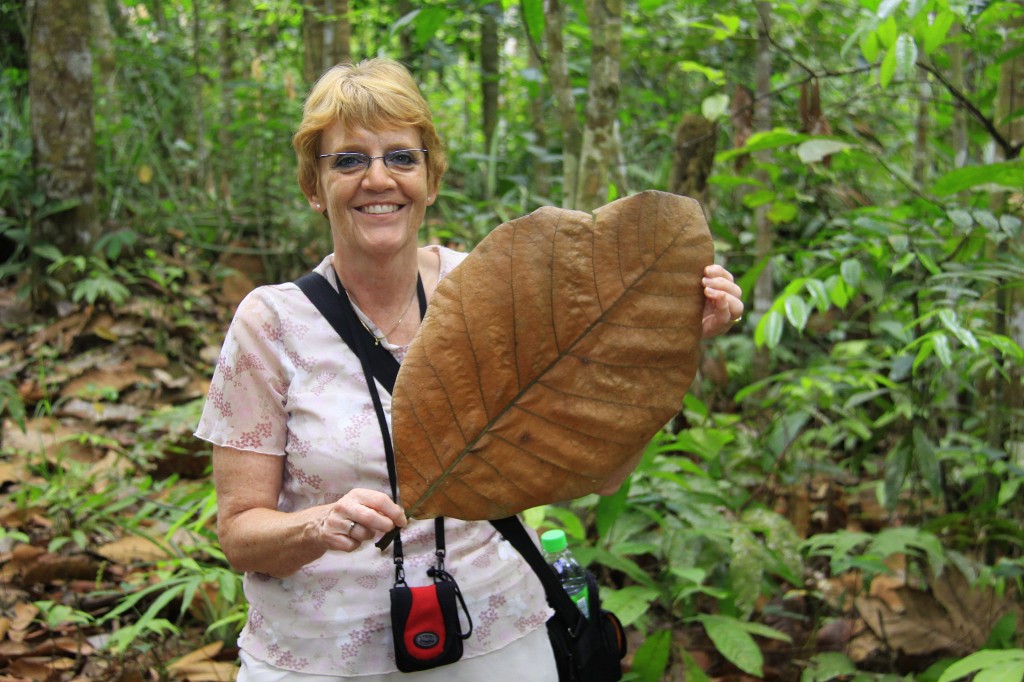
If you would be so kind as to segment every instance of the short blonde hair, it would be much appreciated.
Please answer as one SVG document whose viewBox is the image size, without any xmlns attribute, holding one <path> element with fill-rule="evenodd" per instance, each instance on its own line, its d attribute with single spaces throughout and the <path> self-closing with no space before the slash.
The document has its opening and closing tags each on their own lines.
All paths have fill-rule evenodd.
<svg viewBox="0 0 1024 682">
<path fill-rule="evenodd" d="M 401 64 L 390 59 L 374 58 L 355 64 L 343 63 L 328 69 L 312 88 L 305 102 L 302 119 L 292 141 L 297 157 L 297 174 L 300 187 L 307 197 L 317 193 L 319 145 L 323 131 L 339 120 L 346 129 L 362 127 L 372 131 L 408 127 L 416 128 L 427 151 L 427 171 L 432 190 L 436 190 L 447 167 L 447 160 L 428 105 L 408 70 Z"/>
</svg>

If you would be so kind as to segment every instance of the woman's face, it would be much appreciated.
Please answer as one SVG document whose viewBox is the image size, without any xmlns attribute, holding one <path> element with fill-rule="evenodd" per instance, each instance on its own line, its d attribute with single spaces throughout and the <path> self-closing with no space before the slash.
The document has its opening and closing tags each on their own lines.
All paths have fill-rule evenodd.
<svg viewBox="0 0 1024 682">
<path fill-rule="evenodd" d="M 345 172 L 335 169 L 339 156 L 318 159 L 318 193 L 309 197 L 310 206 L 319 213 L 327 211 L 336 253 L 348 257 L 360 254 L 374 258 L 390 256 L 411 245 L 416 248 L 418 231 L 424 219 L 426 207 L 433 203 L 436 189 L 428 179 L 426 162 L 404 169 L 395 166 L 389 169 L 381 158 L 374 158 L 365 171 Z M 372 157 L 381 157 L 395 150 L 423 148 L 419 132 L 410 128 L 371 131 L 364 128 L 345 129 L 339 122 L 323 131 L 319 153 L 356 152 Z M 352 162 L 350 158 L 340 162 L 342 168 Z"/>
</svg>

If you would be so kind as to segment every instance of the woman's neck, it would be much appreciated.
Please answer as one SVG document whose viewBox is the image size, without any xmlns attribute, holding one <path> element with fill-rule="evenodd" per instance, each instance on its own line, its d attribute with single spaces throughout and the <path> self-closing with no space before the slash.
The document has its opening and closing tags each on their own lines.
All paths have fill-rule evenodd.
<svg viewBox="0 0 1024 682">
<path fill-rule="evenodd" d="M 415 258 L 392 258 L 385 262 L 359 261 L 349 261 L 335 255 L 333 266 L 350 299 L 375 326 L 379 332 L 369 331 L 379 342 L 386 338 L 391 344 L 406 345 L 415 334 L 420 318 L 418 306 L 415 301 L 419 271 L 418 249 Z"/>
</svg>

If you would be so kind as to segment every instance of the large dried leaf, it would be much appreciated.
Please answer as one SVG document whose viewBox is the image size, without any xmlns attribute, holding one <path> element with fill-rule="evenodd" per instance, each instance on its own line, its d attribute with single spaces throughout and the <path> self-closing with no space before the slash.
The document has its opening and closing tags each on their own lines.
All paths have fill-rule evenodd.
<svg viewBox="0 0 1024 682">
<path fill-rule="evenodd" d="M 442 515 L 465 519 L 498 519 L 536 505 L 576 498 L 598 490 L 610 475 L 639 453 L 652 436 L 676 413 L 697 368 L 703 303 L 702 270 L 713 261 L 713 248 L 700 205 L 691 199 L 659 192 L 647 192 L 608 204 L 591 214 L 548 207 L 498 227 L 438 286 L 422 326 L 399 371 L 393 399 L 393 435 L 401 497 L 408 514 L 419 517 Z"/>
</svg>

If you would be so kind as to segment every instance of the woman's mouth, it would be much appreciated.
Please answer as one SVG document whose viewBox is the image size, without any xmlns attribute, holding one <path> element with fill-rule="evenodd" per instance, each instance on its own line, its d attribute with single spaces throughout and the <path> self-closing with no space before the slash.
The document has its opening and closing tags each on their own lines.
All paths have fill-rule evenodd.
<svg viewBox="0 0 1024 682">
<path fill-rule="evenodd" d="M 373 204 L 361 207 L 358 210 L 364 213 L 375 215 L 378 215 L 390 213 L 400 210 L 402 206 L 395 204 Z"/>
</svg>

